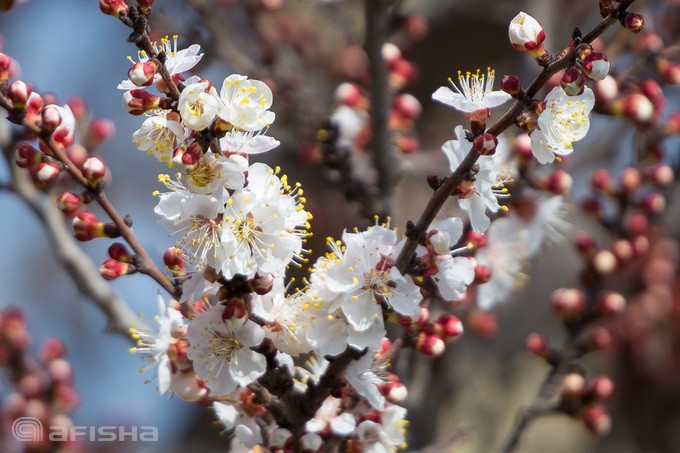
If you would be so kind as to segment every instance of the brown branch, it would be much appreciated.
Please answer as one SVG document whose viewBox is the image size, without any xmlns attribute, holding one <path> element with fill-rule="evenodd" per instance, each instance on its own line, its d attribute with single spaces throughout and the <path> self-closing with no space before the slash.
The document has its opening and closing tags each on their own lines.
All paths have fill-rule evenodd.
<svg viewBox="0 0 680 453">
<path fill-rule="evenodd" d="M 97 306 L 103 312 L 107 319 L 107 331 L 121 335 L 132 341 L 128 331 L 132 327 L 139 330 L 145 329 L 145 325 L 134 313 L 127 304 L 119 298 L 113 290 L 96 271 L 97 267 L 76 243 L 70 230 L 65 226 L 62 213 L 58 209 L 54 200 L 46 200 L 30 180 L 25 172 L 18 168 L 11 157 L 11 147 L 3 153 L 11 171 L 11 182 L 8 186 L 17 196 L 21 198 L 36 215 L 44 226 L 57 259 L 75 283 L 79 291 Z"/>
<path fill-rule="evenodd" d="M 418 244 L 418 239 L 417 235 L 425 233 L 427 229 L 448 198 L 463 180 L 463 175 L 469 172 L 480 156 L 477 152 L 471 149 L 463 161 L 453 173 L 449 176 L 441 187 L 437 189 L 428 202 L 416 224 L 414 230 L 417 234 L 408 237 L 403 248 L 396 261 L 395 266 L 404 274 L 414 254 Z M 526 90 L 526 96 L 534 97 L 550 78 L 554 74 L 567 67 L 578 56 L 578 47 L 572 49 L 564 55 L 544 68 L 532 82 Z M 609 26 L 615 22 L 618 14 L 632 4 L 636 0 L 623 0 L 615 11 L 600 22 L 593 30 L 583 37 L 582 42 L 589 43 L 602 34 Z M 486 131 L 496 136 L 511 126 L 517 116 L 524 108 L 523 100 L 517 100 L 507 112 L 493 125 Z"/>
<path fill-rule="evenodd" d="M 384 0 L 365 0 L 366 37 L 364 46 L 368 57 L 370 77 L 370 95 L 371 109 L 370 113 L 371 129 L 371 146 L 373 153 L 373 161 L 377 175 L 378 196 L 377 200 L 377 210 L 374 214 L 385 217 L 393 211 L 393 190 L 400 177 L 399 160 L 393 145 L 393 137 L 388 124 L 390 108 L 392 98 L 388 79 L 389 73 L 387 65 L 382 55 L 382 49 L 387 39 L 390 1 Z"/>
<path fill-rule="evenodd" d="M 91 193 L 94 199 L 106 213 L 119 230 L 123 238 L 141 259 L 142 265 L 138 267 L 139 272 L 148 275 L 156 281 L 170 294 L 176 296 L 177 290 L 173 284 L 155 264 L 137 238 L 133 231 L 112 205 L 101 188 L 93 188 L 79 169 L 71 161 L 66 154 L 41 128 L 37 123 L 24 118 L 20 124 L 39 137 L 48 147 L 55 157 L 63 164 L 65 169 L 77 183 L 81 185 Z M 9 112 L 13 111 L 12 102 L 0 93 L 0 106 Z"/>
</svg>

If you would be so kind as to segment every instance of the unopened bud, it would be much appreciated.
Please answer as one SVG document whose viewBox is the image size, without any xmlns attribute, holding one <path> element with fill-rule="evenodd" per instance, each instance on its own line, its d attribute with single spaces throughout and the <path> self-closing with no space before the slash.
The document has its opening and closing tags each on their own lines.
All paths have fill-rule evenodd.
<svg viewBox="0 0 680 453">
<path fill-rule="evenodd" d="M 600 405 L 588 405 L 584 407 L 581 415 L 588 430 L 598 437 L 602 437 L 608 434 L 611 428 L 612 423 L 610 415 L 606 408 Z"/>
<path fill-rule="evenodd" d="M 60 164 L 53 162 L 42 162 L 29 168 L 29 174 L 35 186 L 41 189 L 45 189 L 57 179 L 61 170 Z"/>
<path fill-rule="evenodd" d="M 610 68 L 610 64 L 607 57 L 604 53 L 596 52 L 590 52 L 583 60 L 582 67 L 586 75 L 592 80 L 601 81 L 608 75 Z"/>
<path fill-rule="evenodd" d="M 42 154 L 36 148 L 31 145 L 27 143 L 21 143 L 16 147 L 15 152 L 15 161 L 19 167 L 24 168 L 29 168 L 36 165 L 40 163 L 42 159 Z"/>
<path fill-rule="evenodd" d="M 259 276 L 251 280 L 250 282 L 253 292 L 259 295 L 263 295 L 269 293 L 273 287 L 273 285 L 275 280 L 272 274 L 268 274 L 263 276 Z"/>
<path fill-rule="evenodd" d="M 194 141 L 188 148 L 179 147 L 174 150 L 172 160 L 173 165 L 181 172 L 186 173 L 190 173 L 195 170 L 198 166 L 202 157 L 203 157 L 205 150 L 204 146 L 199 141 Z"/>
<path fill-rule="evenodd" d="M 66 153 L 69 159 L 76 167 L 81 168 L 89 156 L 88 150 L 81 145 L 76 143 L 67 148 Z"/>
<path fill-rule="evenodd" d="M 631 236 L 636 236 L 641 235 L 646 233 L 649 227 L 649 222 L 647 218 L 644 214 L 640 213 L 636 213 L 631 215 L 626 219 L 625 226 L 626 232 Z"/>
<path fill-rule="evenodd" d="M 582 374 L 575 372 L 571 372 L 564 376 L 560 384 L 560 396 L 563 401 L 572 401 L 580 398 L 584 394 L 586 387 L 586 382 L 584 377 Z"/>
<path fill-rule="evenodd" d="M 14 111 L 21 111 L 25 109 L 29 98 L 32 92 L 32 90 L 29 85 L 24 82 L 20 80 L 18 80 L 11 83 L 7 89 L 7 96 L 12 102 Z"/>
<path fill-rule="evenodd" d="M 664 129 L 667 134 L 671 136 L 680 134 L 680 112 L 673 112 L 666 122 Z"/>
<path fill-rule="evenodd" d="M 627 167 L 621 171 L 619 179 L 620 179 L 623 190 L 628 193 L 632 193 L 638 190 L 642 183 L 642 176 L 640 171 L 635 167 Z"/>
<path fill-rule="evenodd" d="M 414 96 L 407 93 L 402 93 L 394 98 L 392 105 L 392 109 L 396 111 L 401 117 L 408 119 L 416 119 L 421 114 L 422 108 L 421 103 Z"/>
<path fill-rule="evenodd" d="M 521 11 L 511 22 L 509 26 L 509 38 L 511 43 L 515 49 L 521 52 L 526 51 L 530 52 L 535 58 L 539 58 L 547 54 L 542 44 L 545 38 L 545 32 L 539 22 L 531 16 Z"/>
<path fill-rule="evenodd" d="M 614 292 L 608 291 L 601 294 L 598 299 L 598 311 L 602 314 L 608 316 L 613 316 L 621 314 L 625 310 L 626 306 L 626 300 L 621 294 Z"/>
<path fill-rule="evenodd" d="M 618 95 L 619 91 L 618 84 L 615 78 L 609 75 L 604 78 L 596 82 L 593 87 L 593 91 L 596 99 L 599 104 L 606 104 L 614 100 Z"/>
<path fill-rule="evenodd" d="M 666 206 L 666 202 L 665 198 L 662 194 L 658 193 L 650 193 L 642 200 L 641 207 L 647 212 L 654 214 L 660 214 L 665 210 Z"/>
<path fill-rule="evenodd" d="M 43 130 L 51 134 L 62 122 L 62 118 L 59 110 L 52 105 L 49 105 L 43 109 L 41 113 L 41 121 Z"/>
<path fill-rule="evenodd" d="M 229 320 L 242 320 L 244 323 L 248 318 L 248 311 L 242 298 L 231 298 L 227 303 L 222 314 L 222 319 L 226 321 Z"/>
<path fill-rule="evenodd" d="M 117 18 L 127 13 L 128 7 L 124 0 L 99 0 L 100 9 L 104 14 L 113 16 Z"/>
<path fill-rule="evenodd" d="M 395 146 L 404 154 L 412 154 L 416 152 L 420 149 L 420 143 L 417 138 L 400 135 L 396 138 L 395 142 Z"/>
<path fill-rule="evenodd" d="M 597 189 L 606 193 L 611 194 L 615 192 L 615 185 L 613 179 L 608 170 L 603 168 L 599 168 L 594 171 L 591 175 L 590 181 L 593 188 Z"/>
<path fill-rule="evenodd" d="M 445 348 L 445 343 L 439 336 L 432 334 L 421 332 L 418 336 L 415 347 L 420 352 L 429 357 L 436 357 L 440 355 L 444 352 Z"/>
<path fill-rule="evenodd" d="M 83 175 L 87 180 L 89 186 L 93 188 L 97 187 L 101 184 L 104 179 L 106 175 L 106 167 L 104 163 L 100 158 L 96 157 L 91 157 L 86 159 L 82 166 L 82 171 Z"/>
<path fill-rule="evenodd" d="M 186 271 L 186 267 L 185 256 L 184 252 L 180 249 L 176 247 L 169 247 L 163 254 L 163 261 L 169 271 L 170 270 L 176 276 L 181 276 L 185 275 Z"/>
<path fill-rule="evenodd" d="M 65 215 L 70 217 L 74 215 L 81 209 L 83 205 L 83 201 L 82 197 L 73 193 L 69 192 L 63 192 L 57 199 L 57 206 Z"/>
<path fill-rule="evenodd" d="M 654 184 L 661 187 L 667 187 L 673 184 L 675 179 L 674 170 L 668 165 L 663 163 L 659 163 L 654 165 L 647 170 L 647 178 Z"/>
<path fill-rule="evenodd" d="M 586 256 L 592 256 L 596 252 L 597 246 L 594 237 L 590 233 L 583 231 L 578 231 L 575 235 L 574 240 L 574 244 L 578 250 Z"/>
<path fill-rule="evenodd" d="M 553 292 L 550 299 L 551 306 L 556 313 L 564 320 L 569 320 L 579 318 L 583 315 L 585 308 L 585 296 L 583 292 L 577 289 L 569 288 L 560 288 Z"/>
<path fill-rule="evenodd" d="M 128 77 L 133 84 L 139 87 L 149 86 L 153 83 L 155 75 L 158 69 L 157 64 L 150 60 L 145 62 L 136 62 L 128 71 Z"/>
<path fill-rule="evenodd" d="M 513 149 L 516 155 L 526 160 L 532 159 L 531 139 L 529 134 L 523 133 L 518 135 L 515 139 L 513 143 Z"/>
<path fill-rule="evenodd" d="M 621 20 L 624 27 L 629 31 L 634 33 L 638 33 L 643 30 L 644 26 L 644 19 L 642 15 L 636 13 L 632 13 L 628 12 Z"/>
<path fill-rule="evenodd" d="M 99 270 L 100 274 L 104 279 L 109 280 L 113 280 L 124 275 L 131 273 L 135 269 L 132 265 L 110 258 L 109 258 L 100 266 Z"/>
<path fill-rule="evenodd" d="M 645 124 L 651 121 L 654 117 L 654 105 L 645 95 L 638 93 L 631 93 L 622 99 L 618 99 L 612 103 L 612 113 L 619 116 L 624 116 L 638 123 Z"/>
<path fill-rule="evenodd" d="M 525 341 L 525 346 L 526 350 L 537 356 L 542 357 L 547 357 L 549 350 L 549 344 L 548 340 L 546 336 L 538 333 L 533 333 L 528 335 Z"/>
<path fill-rule="evenodd" d="M 160 97 L 151 94 L 142 89 L 135 89 L 126 92 L 123 96 L 123 106 L 128 113 L 135 115 L 143 115 L 146 111 L 160 107 Z"/>
<path fill-rule="evenodd" d="M 41 356 L 44 361 L 50 361 L 61 358 L 65 357 L 67 350 L 66 346 L 61 340 L 54 338 L 47 338 L 43 343 L 41 347 Z"/>
<path fill-rule="evenodd" d="M 571 189 L 573 181 L 569 173 L 561 170 L 557 170 L 551 174 L 547 180 L 546 185 L 546 189 L 555 194 L 560 195 L 564 195 L 568 193 Z"/>
<path fill-rule="evenodd" d="M 640 235 L 634 238 L 632 242 L 633 248 L 635 255 L 639 257 L 644 256 L 649 252 L 650 244 L 649 239 L 645 236 Z"/>
<path fill-rule="evenodd" d="M 611 275 L 616 269 L 618 265 L 618 261 L 614 254 L 607 250 L 600 250 L 592 259 L 592 264 L 595 271 L 599 274 L 604 276 Z"/>
<path fill-rule="evenodd" d="M 449 314 L 442 314 L 435 322 L 439 327 L 438 331 L 442 339 L 446 342 L 452 341 L 456 339 L 462 335 L 464 331 L 463 325 L 459 318 L 453 315 Z"/>
<path fill-rule="evenodd" d="M 673 62 L 664 58 L 657 58 L 657 69 L 660 74 L 667 83 L 673 85 L 680 85 L 680 65 Z"/>
<path fill-rule="evenodd" d="M 596 327 L 589 331 L 580 341 L 579 347 L 584 352 L 591 352 L 608 349 L 612 343 L 612 335 L 605 327 Z"/>
<path fill-rule="evenodd" d="M 120 236 L 120 232 L 116 226 L 112 224 L 107 224 L 99 221 L 93 213 L 89 212 L 79 213 L 72 221 L 72 229 L 77 240 L 85 242 L 97 238 L 106 237 L 115 238 Z"/>
<path fill-rule="evenodd" d="M 498 327 L 498 323 L 495 316 L 490 313 L 479 311 L 472 311 L 468 317 L 468 324 L 472 330 L 474 332 L 484 338 L 491 338 L 497 333 Z"/>
<path fill-rule="evenodd" d="M 473 148 L 481 155 L 491 155 L 495 154 L 498 143 L 497 137 L 489 133 L 484 133 L 476 137 L 473 141 Z"/>
<path fill-rule="evenodd" d="M 0 84 L 4 83 L 9 79 L 10 73 L 10 68 L 12 63 L 12 59 L 6 54 L 0 52 Z"/>
<path fill-rule="evenodd" d="M 652 79 L 648 79 L 638 83 L 638 88 L 640 89 L 640 93 L 649 99 L 654 109 L 654 116 L 657 117 L 664 111 L 666 103 L 666 99 L 662 88 L 658 82 Z"/>
<path fill-rule="evenodd" d="M 89 123 L 88 128 L 86 141 L 89 148 L 94 148 L 114 135 L 115 131 L 115 125 L 110 119 L 95 119 Z"/>
<path fill-rule="evenodd" d="M 588 395 L 592 400 L 599 401 L 607 401 L 611 399 L 614 393 L 615 389 L 614 383 L 612 381 L 608 376 L 602 375 L 597 375 L 591 382 L 588 391 Z"/>
<path fill-rule="evenodd" d="M 509 94 L 514 97 L 518 96 L 523 93 L 523 89 L 519 77 L 515 75 L 504 75 L 501 81 L 500 86 L 503 91 Z"/>
<path fill-rule="evenodd" d="M 114 242 L 108 249 L 108 254 L 110 258 L 121 262 L 128 263 L 132 263 L 133 259 L 133 256 L 124 244 L 119 242 Z"/>
<path fill-rule="evenodd" d="M 475 270 L 474 283 L 477 284 L 482 284 L 486 283 L 491 279 L 492 275 L 492 271 L 488 266 L 480 265 L 479 264 L 475 266 L 474 272 Z"/>
<path fill-rule="evenodd" d="M 78 120 L 86 118 L 88 114 L 88 110 L 86 102 L 84 98 L 79 96 L 74 96 L 69 98 L 66 104 L 68 105 L 75 118 Z"/>
<path fill-rule="evenodd" d="M 576 66 L 572 66 L 566 70 L 561 79 L 560 84 L 563 89 L 567 95 L 572 96 L 576 96 L 582 94 L 584 90 L 585 86 L 585 82 L 586 78 L 582 71 Z"/>
<path fill-rule="evenodd" d="M 634 257 L 634 251 L 631 242 L 625 239 L 619 239 L 612 244 L 611 249 L 612 252 L 620 263 L 626 263 L 631 261 Z"/>
<path fill-rule="evenodd" d="M 335 93 L 335 98 L 338 103 L 347 105 L 351 107 L 357 107 L 365 103 L 365 98 L 362 94 L 360 88 L 356 84 L 348 82 L 344 82 L 337 87 Z"/>
</svg>

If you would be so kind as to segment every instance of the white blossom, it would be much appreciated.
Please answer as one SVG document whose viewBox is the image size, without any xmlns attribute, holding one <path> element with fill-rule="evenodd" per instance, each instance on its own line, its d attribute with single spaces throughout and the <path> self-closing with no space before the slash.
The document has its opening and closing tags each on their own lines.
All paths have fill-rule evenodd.
<svg viewBox="0 0 680 453">
<path fill-rule="evenodd" d="M 183 126 L 177 121 L 171 120 L 166 118 L 167 111 L 163 111 L 147 118 L 139 129 L 132 134 L 133 141 L 137 149 L 154 155 L 158 160 L 169 164 L 173 154 L 174 149 L 186 139 Z"/>
<path fill-rule="evenodd" d="M 570 96 L 558 85 L 548 95 L 545 101 L 546 107 L 538 119 L 538 127 L 531 135 L 531 144 L 533 156 L 542 164 L 554 161 L 556 155 L 567 155 L 573 152 L 572 142 L 582 139 L 586 134 L 590 126 L 589 114 L 594 105 L 594 95 L 591 89 L 586 87 L 582 94 L 575 96 Z"/>
<path fill-rule="evenodd" d="M 454 90 L 447 87 L 440 87 L 433 93 L 432 98 L 437 101 L 466 113 L 470 113 L 480 110 L 493 108 L 502 104 L 511 99 L 510 95 L 502 91 L 492 91 L 495 75 L 495 71 L 487 67 L 487 74 L 482 74 L 479 69 L 475 73 L 467 72 L 464 77 L 462 72 L 458 70 L 458 79 L 459 87 L 450 78 L 449 81 Z"/>
<path fill-rule="evenodd" d="M 199 82 L 185 87 L 178 100 L 178 110 L 182 118 L 182 123 L 188 128 L 196 131 L 200 131 L 208 127 L 214 120 L 218 110 L 219 102 L 215 89 L 212 87 L 208 88 L 208 82 Z"/>
<path fill-rule="evenodd" d="M 273 99 L 271 90 L 264 82 L 253 79 L 249 80 L 245 75 L 233 74 L 226 78 L 220 91 L 220 101 L 218 113 L 219 117 L 236 128 L 245 131 L 258 131 L 270 125 L 275 120 L 275 113 L 268 110 L 272 106 Z"/>
</svg>

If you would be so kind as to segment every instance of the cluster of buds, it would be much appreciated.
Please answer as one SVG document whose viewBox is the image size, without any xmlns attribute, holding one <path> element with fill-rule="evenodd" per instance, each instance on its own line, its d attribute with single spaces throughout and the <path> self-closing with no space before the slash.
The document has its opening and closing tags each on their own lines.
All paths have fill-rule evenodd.
<svg viewBox="0 0 680 453">
<path fill-rule="evenodd" d="M 128 275 L 136 272 L 135 259 L 124 244 L 117 242 L 109 247 L 108 252 L 109 258 L 100 266 L 99 271 L 103 278 L 107 280 L 113 280 L 124 275 Z"/>
<path fill-rule="evenodd" d="M 611 418 L 607 409 L 602 403 L 609 401 L 612 397 L 615 389 L 613 383 L 609 377 L 602 375 L 597 375 L 589 383 L 581 369 L 574 369 L 563 376 L 560 385 L 560 399 L 558 410 L 583 421 L 587 429 L 597 436 L 602 437 L 609 433 L 611 426 Z"/>
<path fill-rule="evenodd" d="M 439 316 L 436 320 L 431 320 L 429 309 L 423 308 L 420 317 L 414 322 L 410 319 L 400 316 L 399 321 L 402 325 L 407 328 L 413 339 L 413 347 L 418 351 L 428 357 L 436 357 L 441 355 L 445 350 L 446 344 L 455 340 L 463 334 L 464 330 L 463 324 L 459 318 L 449 313 L 445 313 Z"/>
<path fill-rule="evenodd" d="M 18 309 L 10 307 L 0 311 L 0 365 L 6 370 L 6 378 L 11 382 L 11 387 L 5 396 L 2 411 L 10 424 L 16 423 L 17 432 L 22 434 L 23 444 L 27 452 L 60 451 L 73 447 L 74 439 L 64 438 L 57 438 L 50 436 L 51 430 L 69 428 L 73 424 L 69 415 L 79 403 L 79 398 L 73 386 L 73 375 L 71 365 L 66 359 L 66 348 L 61 341 L 54 339 L 47 339 L 42 345 L 40 357 L 34 357 L 29 350 L 31 341 L 23 314 Z"/>
</svg>

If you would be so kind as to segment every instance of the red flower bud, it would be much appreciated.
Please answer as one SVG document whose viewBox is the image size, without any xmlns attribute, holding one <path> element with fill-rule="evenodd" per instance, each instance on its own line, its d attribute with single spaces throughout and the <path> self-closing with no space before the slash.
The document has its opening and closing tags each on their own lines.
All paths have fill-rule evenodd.
<svg viewBox="0 0 680 453">
<path fill-rule="evenodd" d="M 109 247 L 108 252 L 109 257 L 114 260 L 126 263 L 132 263 L 133 259 L 133 256 L 124 244 L 119 242 L 115 242 Z"/>
<path fill-rule="evenodd" d="M 45 189 L 57 179 L 61 170 L 60 164 L 53 162 L 42 162 L 29 168 L 29 174 L 31 177 L 34 184 L 40 189 Z"/>
<path fill-rule="evenodd" d="M 575 372 L 571 372 L 564 376 L 560 384 L 560 394 L 562 401 L 572 401 L 581 398 L 585 391 L 586 387 L 586 381 L 582 374 Z"/>
<path fill-rule="evenodd" d="M 152 84 L 154 80 L 154 77 L 158 69 L 157 64 L 152 61 L 142 62 L 141 61 L 133 64 L 133 65 L 128 71 L 128 77 L 133 84 L 139 87 L 148 86 Z"/>
<path fill-rule="evenodd" d="M 274 278 L 272 274 L 268 274 L 263 276 L 259 276 L 251 280 L 250 282 L 253 292 L 259 295 L 263 295 L 269 293 L 273 287 L 274 282 Z"/>
<path fill-rule="evenodd" d="M 105 14 L 113 16 L 118 18 L 122 15 L 127 14 L 128 7 L 124 0 L 99 0 L 100 10 Z"/>
<path fill-rule="evenodd" d="M 634 33 L 638 33 L 643 30 L 644 26 L 644 19 L 642 15 L 635 13 L 627 13 L 622 20 L 622 25 L 629 31 Z"/>
<path fill-rule="evenodd" d="M 24 168 L 28 168 L 36 165 L 40 163 L 42 158 L 42 154 L 36 148 L 31 145 L 27 143 L 21 143 L 16 147 L 15 152 L 15 161 L 19 167 Z"/>
<path fill-rule="evenodd" d="M 643 199 L 642 204 L 642 208 L 647 212 L 653 214 L 660 214 L 665 210 L 666 206 L 666 202 L 665 198 L 662 194 L 658 193 L 650 193 Z"/>
<path fill-rule="evenodd" d="M 134 115 L 143 115 L 146 111 L 160 107 L 160 97 L 151 94 L 142 89 L 136 89 L 126 92 L 123 96 L 123 107 L 130 113 Z"/>
<path fill-rule="evenodd" d="M 397 114 L 406 119 L 410 119 L 412 120 L 418 118 L 421 113 L 422 109 L 421 103 L 413 96 L 407 93 L 403 93 L 396 96 L 392 103 L 392 108 Z"/>
<path fill-rule="evenodd" d="M 97 147 L 98 145 L 112 137 L 115 132 L 115 125 L 110 119 L 95 119 L 89 123 L 87 134 L 87 144 L 90 149 Z"/>
<path fill-rule="evenodd" d="M 568 193 L 571 189 L 573 180 L 571 176 L 566 172 L 561 170 L 557 170 L 550 175 L 546 183 L 545 187 L 551 192 L 558 195 L 564 195 Z"/>
<path fill-rule="evenodd" d="M 596 52 L 591 52 L 582 60 L 582 67 L 588 77 L 593 80 L 601 81 L 609 74 L 610 64 L 607 57 L 604 53 Z"/>
<path fill-rule="evenodd" d="M 672 62 L 664 58 L 657 58 L 657 69 L 660 74 L 666 82 L 672 85 L 680 85 L 680 65 Z"/>
<path fill-rule="evenodd" d="M 9 79 L 10 71 L 10 67 L 12 63 L 12 59 L 6 54 L 0 52 L 0 84 L 5 82 Z"/>
<path fill-rule="evenodd" d="M 601 275 L 611 275 L 616 269 L 618 265 L 618 261 L 615 255 L 611 252 L 607 250 L 602 250 L 596 254 L 592 259 L 592 265 L 595 271 Z"/>
<path fill-rule="evenodd" d="M 445 348 L 445 343 L 439 336 L 432 334 L 421 332 L 418 336 L 415 346 L 416 349 L 425 355 L 429 357 L 436 357 L 440 355 L 444 352 Z"/>
<path fill-rule="evenodd" d="M 644 234 L 647 232 L 649 225 L 648 219 L 644 214 L 640 213 L 635 213 L 628 217 L 625 223 L 625 228 L 627 232 L 630 236 L 636 236 Z"/>
<path fill-rule="evenodd" d="M 547 337 L 544 335 L 536 333 L 533 333 L 526 337 L 525 343 L 525 347 L 528 351 L 537 356 L 542 357 L 547 357 L 549 350 L 549 343 Z"/>
<path fill-rule="evenodd" d="M 453 315 L 449 314 L 442 314 L 435 322 L 439 327 L 438 331 L 441 337 L 445 342 L 449 342 L 455 340 L 463 334 L 464 330 L 463 325 L 459 318 Z"/>
<path fill-rule="evenodd" d="M 578 231 L 575 235 L 574 239 L 574 243 L 577 249 L 582 253 L 587 256 L 591 256 L 595 253 L 596 249 L 596 245 L 595 240 L 592 235 L 587 232 L 583 231 Z"/>
<path fill-rule="evenodd" d="M 84 212 L 79 214 L 72 220 L 72 228 L 76 239 L 83 242 L 102 237 L 116 238 L 120 236 L 120 232 L 116 226 L 112 224 L 107 224 L 99 221 L 93 213 L 89 212 Z"/>
<path fill-rule="evenodd" d="M 608 376 L 603 375 L 599 375 L 594 378 L 591 382 L 588 390 L 588 394 L 593 400 L 598 401 L 605 401 L 609 400 L 613 396 L 615 389 L 614 383 L 612 381 Z"/>
<path fill-rule="evenodd" d="M 163 261 L 166 266 L 173 274 L 177 276 L 181 276 L 185 275 L 186 269 L 185 255 L 183 251 L 176 247 L 171 247 L 164 252 L 163 257 Z"/>
<path fill-rule="evenodd" d="M 597 189 L 606 193 L 611 194 L 615 192 L 615 187 L 613 179 L 610 174 L 609 171 L 603 168 L 599 168 L 594 171 L 591 175 L 590 181 L 593 188 Z"/>
<path fill-rule="evenodd" d="M 585 308 L 585 296 L 581 290 L 569 288 L 560 288 L 553 292 L 550 299 L 551 306 L 556 313 L 558 313 L 563 320 L 567 320 L 579 318 L 583 315 Z"/>
<path fill-rule="evenodd" d="M 574 65 L 566 70 L 561 79 L 560 84 L 563 89 L 567 95 L 572 96 L 576 96 L 582 94 L 584 90 L 585 86 L 585 76 L 581 70 Z"/>
<path fill-rule="evenodd" d="M 495 154 L 498 143 L 498 139 L 493 135 L 489 133 L 485 133 L 473 139 L 473 148 L 481 155 L 491 155 Z"/>
<path fill-rule="evenodd" d="M 593 89 L 596 100 L 599 105 L 607 104 L 612 101 L 617 97 L 619 91 L 618 84 L 613 77 L 609 75 L 602 79 L 598 81 L 594 84 Z"/>
<path fill-rule="evenodd" d="M 81 196 L 74 194 L 70 192 L 63 192 L 57 199 L 57 206 L 65 215 L 70 217 L 74 215 L 82 208 L 83 204 L 83 200 Z"/>
<path fill-rule="evenodd" d="M 614 316 L 623 313 L 626 307 L 626 300 L 621 294 L 614 292 L 608 291 L 601 294 L 598 299 L 598 311 L 602 314 L 608 316 Z"/>
<path fill-rule="evenodd" d="M 115 260 L 116 259 L 109 258 L 100 266 L 99 270 L 100 274 L 104 279 L 109 280 L 113 280 L 121 276 L 131 273 L 135 269 L 130 264 Z"/>
<path fill-rule="evenodd" d="M 492 272 L 490 268 L 486 266 L 480 265 L 476 265 L 474 271 L 475 271 L 474 284 L 482 284 L 486 283 L 490 280 L 492 276 Z"/>
<path fill-rule="evenodd" d="M 500 86 L 503 91 L 509 94 L 514 97 L 520 95 L 523 91 L 519 77 L 515 75 L 504 75 L 501 81 Z"/>
<path fill-rule="evenodd" d="M 581 415 L 588 430 L 598 437 L 602 437 L 609 433 L 612 424 L 610 416 L 606 408 L 600 405 L 588 405 L 584 407 Z"/>
</svg>

